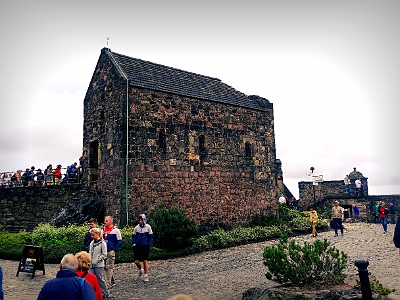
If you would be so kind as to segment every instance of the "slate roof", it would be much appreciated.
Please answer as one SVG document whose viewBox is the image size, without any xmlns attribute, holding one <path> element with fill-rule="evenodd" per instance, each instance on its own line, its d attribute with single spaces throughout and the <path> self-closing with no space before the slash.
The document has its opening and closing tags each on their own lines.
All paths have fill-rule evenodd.
<svg viewBox="0 0 400 300">
<path fill-rule="evenodd" d="M 248 96 L 238 91 L 232 87 L 224 83 L 219 79 L 206 76 L 154 63 L 134 58 L 113 52 L 106 48 L 102 49 L 110 58 L 122 76 L 127 76 L 130 85 L 184 96 L 201 99 L 226 103 L 229 104 L 259 110 L 265 110 L 268 108 L 272 108 L 272 104 L 266 99 L 258 96 Z"/>
</svg>

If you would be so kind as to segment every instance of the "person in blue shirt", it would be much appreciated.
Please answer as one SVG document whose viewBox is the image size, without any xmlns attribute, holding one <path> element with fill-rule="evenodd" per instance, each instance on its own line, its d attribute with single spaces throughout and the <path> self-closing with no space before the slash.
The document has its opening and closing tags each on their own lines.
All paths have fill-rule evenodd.
<svg viewBox="0 0 400 300">
<path fill-rule="evenodd" d="M 66 177 L 68 182 L 72 181 L 76 181 L 76 180 L 78 176 L 78 170 L 76 166 L 77 166 L 77 162 L 74 162 L 73 164 L 67 167 Z"/>
<path fill-rule="evenodd" d="M 4 300 L 4 295 L 3 291 L 2 286 L 3 272 L 1 266 L 0 268 L 0 300 Z"/>
<path fill-rule="evenodd" d="M 138 280 L 143 274 L 144 282 L 149 282 L 148 275 L 148 259 L 150 251 L 150 247 L 152 246 L 154 240 L 153 233 L 151 227 L 147 222 L 147 218 L 146 218 L 145 214 L 139 214 L 139 223 L 134 229 L 132 236 L 132 246 L 134 249 L 134 258 L 135 264 L 139 270 Z M 143 263 L 143 268 L 141 265 L 141 260 Z"/>
<path fill-rule="evenodd" d="M 352 205 L 353 209 L 354 219 L 357 220 L 358 220 L 360 211 L 359 210 L 358 206 L 355 204 Z"/>
<path fill-rule="evenodd" d="M 389 210 L 390 224 L 396 224 L 396 208 L 392 201 L 390 201 L 389 204 Z"/>
<path fill-rule="evenodd" d="M 78 262 L 75 256 L 71 254 L 67 254 L 61 259 L 60 270 L 57 274 L 55 278 L 50 280 L 45 283 L 40 292 L 36 300 L 51 300 L 55 299 L 60 300 L 96 300 L 95 293 L 92 287 L 84 278 L 80 278 L 75 271 L 78 267 Z"/>
</svg>

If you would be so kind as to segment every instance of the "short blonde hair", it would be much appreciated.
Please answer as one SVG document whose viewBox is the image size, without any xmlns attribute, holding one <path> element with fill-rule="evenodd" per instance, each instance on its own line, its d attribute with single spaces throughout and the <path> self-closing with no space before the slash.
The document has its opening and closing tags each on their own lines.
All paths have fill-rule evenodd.
<svg viewBox="0 0 400 300">
<path fill-rule="evenodd" d="M 90 233 L 95 233 L 99 235 L 100 237 L 101 235 L 101 229 L 96 227 L 97 228 L 94 228 L 90 229 Z"/>
<path fill-rule="evenodd" d="M 91 258 L 90 254 L 85 251 L 82 251 L 77 253 L 76 252 L 75 256 L 78 262 L 78 269 L 86 271 L 90 269 L 91 265 Z"/>
</svg>

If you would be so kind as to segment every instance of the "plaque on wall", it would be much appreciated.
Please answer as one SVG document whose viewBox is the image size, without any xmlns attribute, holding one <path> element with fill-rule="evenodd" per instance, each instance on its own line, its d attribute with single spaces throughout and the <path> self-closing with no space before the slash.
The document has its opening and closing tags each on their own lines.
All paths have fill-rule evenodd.
<svg viewBox="0 0 400 300">
<path fill-rule="evenodd" d="M 17 272 L 16 276 L 18 277 L 20 271 L 21 272 L 25 272 L 30 273 L 32 274 L 32 278 L 34 278 L 35 272 L 37 270 L 41 270 L 43 271 L 43 275 L 45 275 L 45 271 L 43 255 L 43 247 L 41 246 L 25 245 L 22 253 Z"/>
</svg>

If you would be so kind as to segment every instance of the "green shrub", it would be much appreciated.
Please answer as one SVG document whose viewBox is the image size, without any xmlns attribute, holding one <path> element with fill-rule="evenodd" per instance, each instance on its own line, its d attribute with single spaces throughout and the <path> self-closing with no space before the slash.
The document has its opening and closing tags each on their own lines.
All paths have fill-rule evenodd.
<svg viewBox="0 0 400 300">
<path fill-rule="evenodd" d="M 288 222 L 302 215 L 301 214 L 299 211 L 291 209 L 284 205 L 279 205 L 279 219 L 283 221 L 284 222 Z"/>
<path fill-rule="evenodd" d="M 299 216 L 289 221 L 289 227 L 295 232 L 303 232 L 301 233 L 311 232 L 311 225 L 310 221 L 309 216 Z M 326 229 L 328 226 L 328 222 L 325 220 L 318 219 L 316 228 L 319 229 Z"/>
<path fill-rule="evenodd" d="M 31 243 L 31 234 L 24 231 L 15 234 L 6 232 L 2 231 L 4 232 L 0 232 L 0 257 L 4 259 L 19 260 L 21 259 L 22 252 L 25 245 Z"/>
<path fill-rule="evenodd" d="M 36 227 L 35 227 L 32 233 L 32 240 L 33 244 L 41 246 L 50 245 L 62 245 L 78 243 L 83 243 L 84 237 L 88 229 L 88 225 L 82 225 L 78 226 L 72 224 L 68 226 L 56 227 L 53 225 L 47 223 L 45 224 L 41 223 Z"/>
<path fill-rule="evenodd" d="M 151 225 L 154 235 L 154 245 L 157 247 L 169 249 L 179 249 L 190 245 L 190 239 L 198 233 L 198 229 L 195 222 L 187 217 L 185 213 L 176 207 L 169 209 L 167 209 L 160 206 L 157 211 L 149 215 L 149 224 Z"/>
<path fill-rule="evenodd" d="M 346 267 L 347 261 L 347 256 L 344 252 L 340 252 L 334 247 L 329 247 L 330 243 L 325 239 L 322 241 L 317 239 L 314 243 L 310 244 L 306 242 L 303 246 L 299 245 L 293 239 L 289 244 L 287 236 L 283 234 L 278 245 L 269 246 L 265 248 L 263 253 L 264 263 L 268 269 L 266 276 L 269 279 L 284 284 L 288 284 L 298 286 L 315 283 L 338 283 L 343 281 L 343 271 Z"/>
<path fill-rule="evenodd" d="M 197 252 L 209 250 L 214 249 L 219 249 L 255 241 L 259 241 L 277 237 L 281 236 L 282 232 L 286 232 L 290 233 L 290 230 L 287 226 L 283 225 L 279 228 L 275 226 L 265 227 L 258 226 L 256 227 L 237 227 L 229 231 L 225 231 L 221 229 L 216 230 L 204 236 L 199 237 L 193 240 L 193 247 Z"/>
<path fill-rule="evenodd" d="M 249 224 L 249 227 L 253 227 L 260 226 L 264 227 L 271 226 L 278 226 L 278 227 L 284 224 L 284 222 L 280 219 L 273 215 L 266 215 L 268 216 L 260 215 L 254 215 L 252 219 Z"/>
</svg>

